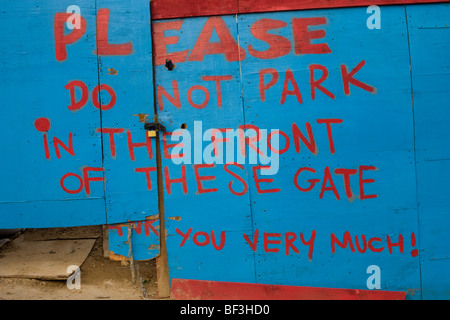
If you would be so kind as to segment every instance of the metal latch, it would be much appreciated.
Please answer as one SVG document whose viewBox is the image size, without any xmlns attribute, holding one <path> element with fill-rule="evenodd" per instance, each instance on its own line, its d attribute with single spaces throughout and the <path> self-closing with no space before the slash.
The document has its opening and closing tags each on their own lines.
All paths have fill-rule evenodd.
<svg viewBox="0 0 450 320">
<path fill-rule="evenodd" d="M 166 130 L 165 126 L 160 123 L 156 122 L 152 122 L 154 123 L 145 123 L 144 127 L 147 132 L 147 136 L 150 137 L 156 137 L 156 132 L 160 132 L 165 133 L 166 131 Z"/>
</svg>

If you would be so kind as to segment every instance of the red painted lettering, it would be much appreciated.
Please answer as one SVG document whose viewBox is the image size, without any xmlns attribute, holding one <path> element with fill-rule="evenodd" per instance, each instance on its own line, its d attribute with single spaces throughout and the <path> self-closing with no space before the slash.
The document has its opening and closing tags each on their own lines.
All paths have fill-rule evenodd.
<svg viewBox="0 0 450 320">
<path fill-rule="evenodd" d="M 186 170 L 185 165 L 182 165 L 181 168 L 182 177 L 180 178 L 171 179 L 169 175 L 169 168 L 167 167 L 164 168 L 164 178 L 166 186 L 166 191 L 169 196 L 171 193 L 171 185 L 174 183 L 182 183 L 183 191 L 186 195 L 188 192 L 187 182 L 186 175 Z"/>
<path fill-rule="evenodd" d="M 83 176 L 85 191 L 87 195 L 90 195 L 90 183 L 91 181 L 95 181 L 99 182 L 100 181 L 104 181 L 104 178 L 102 177 L 89 177 L 89 173 L 90 171 L 99 172 L 103 172 L 104 170 L 103 168 L 99 167 L 84 167 L 82 171 L 83 172 Z"/>
<path fill-rule="evenodd" d="M 89 91 L 87 86 L 84 82 L 77 80 L 76 80 L 69 82 L 65 87 L 65 89 L 68 89 L 70 93 L 71 104 L 68 107 L 69 110 L 74 111 L 80 110 L 83 106 L 87 103 L 89 95 Z M 76 101 L 76 92 L 75 87 L 77 87 L 81 89 L 81 97 L 79 101 Z"/>
<path fill-rule="evenodd" d="M 99 132 L 103 134 L 108 134 L 109 136 L 109 140 L 111 157 L 115 158 L 116 156 L 116 152 L 115 143 L 114 134 L 119 134 L 124 132 L 124 129 L 122 128 L 98 128 L 97 127 L 96 132 Z"/>
<path fill-rule="evenodd" d="M 369 238 L 368 244 L 368 248 L 373 252 L 382 252 L 384 249 L 384 247 L 379 248 L 375 248 L 373 245 L 373 242 L 382 242 L 382 239 L 377 237 L 375 237 L 370 239 Z"/>
<path fill-rule="evenodd" d="M 292 232 L 287 232 L 285 235 L 285 252 L 286 256 L 289 256 L 289 250 L 292 249 L 295 253 L 299 254 L 299 250 L 293 245 L 293 243 L 297 238 L 296 233 Z"/>
<path fill-rule="evenodd" d="M 278 188 L 262 190 L 260 186 L 260 183 L 272 183 L 273 181 L 273 179 L 262 179 L 258 178 L 258 170 L 264 169 L 265 168 L 269 169 L 271 167 L 269 166 L 255 166 L 251 169 L 253 169 L 253 177 L 255 182 L 256 188 L 258 193 L 272 193 L 279 192 L 282 190 Z"/>
<path fill-rule="evenodd" d="M 307 192 L 311 191 L 314 187 L 316 183 L 320 182 L 320 179 L 311 179 L 307 180 L 310 184 L 307 189 L 300 187 L 300 185 L 298 183 L 298 178 L 301 172 L 302 173 L 304 171 L 308 171 L 314 173 L 316 173 L 316 170 L 306 167 L 302 167 L 304 168 L 300 168 L 296 173 L 294 179 L 294 183 L 298 190 L 302 191 L 303 192 Z"/>
<path fill-rule="evenodd" d="M 192 228 L 189 228 L 187 232 L 186 233 L 186 234 L 183 233 L 177 228 L 174 230 L 183 238 L 180 244 L 180 247 L 183 247 L 185 243 L 189 237 L 192 231 Z"/>
<path fill-rule="evenodd" d="M 331 235 L 331 248 L 333 255 L 335 252 L 335 244 L 344 249 L 348 247 L 347 246 L 348 244 L 352 252 L 356 252 L 355 251 L 352 241 L 351 236 L 349 231 L 346 231 L 344 234 L 343 244 L 337 238 L 333 232 Z"/>
<path fill-rule="evenodd" d="M 281 234 L 279 233 L 270 233 L 264 232 L 264 243 L 263 241 L 264 247 L 264 251 L 267 252 L 272 252 L 274 253 L 279 252 L 279 248 L 269 248 L 269 245 L 272 244 L 280 244 L 281 242 L 281 240 L 269 240 L 269 237 L 274 238 L 274 237 L 277 238 L 281 237 Z"/>
<path fill-rule="evenodd" d="M 56 155 L 59 160 L 61 157 L 59 146 L 60 146 L 67 152 L 72 156 L 75 156 L 75 153 L 73 147 L 73 136 L 72 132 L 69 133 L 68 146 L 65 145 L 61 140 L 56 137 L 53 137 L 53 143 L 55 150 Z"/>
<path fill-rule="evenodd" d="M 291 70 L 287 69 L 286 71 L 283 89 L 280 103 L 282 104 L 286 103 L 287 95 L 295 95 L 297 99 L 300 104 L 303 103 L 302 97 L 298 86 Z M 288 90 L 289 86 L 289 82 L 292 83 L 293 89 L 294 90 Z"/>
<path fill-rule="evenodd" d="M 273 86 L 278 82 L 279 76 L 278 71 L 272 68 L 267 68 L 269 69 L 264 69 L 259 71 L 260 85 L 259 85 L 261 101 L 265 102 L 265 91 L 272 87 Z M 264 76 L 269 73 L 272 77 L 269 83 L 265 84 L 264 81 Z"/>
<path fill-rule="evenodd" d="M 97 18 L 97 31 L 96 35 L 97 43 L 97 49 L 96 54 L 101 55 L 109 56 L 126 55 L 130 55 L 133 50 L 133 46 L 131 41 L 127 43 L 121 44 L 110 44 L 108 38 L 108 34 L 109 14 L 110 12 L 108 8 L 98 9 Z"/>
<path fill-rule="evenodd" d="M 167 141 L 167 137 L 170 136 L 175 135 L 173 136 L 182 135 L 182 133 L 177 131 L 178 132 L 169 132 L 163 133 L 163 147 L 164 157 L 167 159 L 172 159 L 183 158 L 185 154 L 180 153 L 176 154 L 169 153 L 169 149 L 175 147 L 183 148 L 185 145 L 184 143 L 180 143 L 168 144 Z"/>
<path fill-rule="evenodd" d="M 208 233 L 201 231 L 194 233 L 193 240 L 194 244 L 195 244 L 198 246 L 204 246 L 208 245 L 210 241 L 210 237 L 209 237 Z M 204 237 L 204 239 L 203 241 L 199 241 L 198 238 L 200 237 Z"/>
<path fill-rule="evenodd" d="M 321 85 L 328 77 L 329 73 L 327 68 L 324 66 L 317 64 L 313 64 L 309 66 L 310 72 L 310 76 L 311 96 L 312 100 L 315 100 L 315 89 L 319 90 L 328 96 L 333 99 L 335 99 L 335 95 L 333 94 L 327 89 Z M 319 80 L 315 80 L 314 73 L 315 70 L 320 70 L 322 73 L 321 77 Z"/>
<path fill-rule="evenodd" d="M 135 172 L 145 173 L 146 176 L 147 190 L 150 191 L 152 190 L 152 185 L 151 181 L 150 172 L 154 172 L 158 169 L 155 167 L 145 167 L 141 168 L 135 168 Z"/>
<path fill-rule="evenodd" d="M 358 236 L 355 236 L 355 243 L 357 250 L 361 253 L 365 253 L 367 249 L 367 243 L 365 235 L 363 235 L 361 236 L 363 243 L 363 248 L 361 248 L 359 243 Z"/>
<path fill-rule="evenodd" d="M 334 183 L 331 175 L 330 168 L 327 166 L 325 169 L 324 173 L 324 177 L 321 190 L 319 197 L 321 199 L 322 199 L 325 191 L 333 191 L 337 200 L 340 200 L 340 198 L 337 190 Z M 328 180 L 330 183 L 330 187 L 326 187 L 327 183 Z"/>
<path fill-rule="evenodd" d="M 322 29 L 316 30 L 309 30 L 309 26 L 314 26 L 323 25 L 327 23 L 326 17 L 314 17 L 312 18 L 296 18 L 292 19 L 292 25 L 294 40 L 294 47 L 296 55 L 313 54 L 324 54 L 331 53 L 331 49 L 329 47 L 326 43 L 317 43 L 313 44 L 312 41 L 313 40 L 323 39 L 326 35 L 326 31 Z"/>
<path fill-rule="evenodd" d="M 300 140 L 302 141 L 312 154 L 316 154 L 316 145 L 310 123 L 306 121 L 306 129 L 308 136 L 309 140 L 305 138 L 305 137 L 298 127 L 294 122 L 292 125 L 292 129 L 293 137 L 295 148 L 297 153 L 300 153 L 301 148 L 300 147 Z"/>
<path fill-rule="evenodd" d="M 346 95 L 350 95 L 350 83 L 365 90 L 369 92 L 374 93 L 376 92 L 376 88 L 375 88 L 360 81 L 354 78 L 355 74 L 365 65 L 365 61 L 363 59 L 349 74 L 345 65 L 341 65 L 341 70 L 344 88 L 344 92 Z"/>
<path fill-rule="evenodd" d="M 222 250 L 225 244 L 225 232 L 223 231 L 221 232 L 220 237 L 220 243 L 218 246 L 215 238 L 215 234 L 214 231 L 211 231 L 211 242 L 214 248 L 219 251 Z"/>
<path fill-rule="evenodd" d="M 60 183 L 61 186 L 63 190 L 67 193 L 72 194 L 76 194 L 80 192 L 83 188 L 83 182 L 82 178 L 78 175 L 73 173 L 67 173 L 61 178 Z M 65 180 L 69 177 L 74 177 L 79 180 L 79 186 L 77 189 L 73 190 L 66 188 L 64 184 Z"/>
<path fill-rule="evenodd" d="M 273 130 L 275 131 L 271 131 L 267 138 L 267 144 L 270 150 L 275 153 L 278 154 L 283 154 L 288 151 L 290 144 L 290 140 L 287 134 L 284 132 L 280 130 Z M 272 142 L 271 144 L 272 136 L 276 134 L 283 136 L 286 142 L 285 146 L 283 149 L 279 150 L 272 147 Z"/>
<path fill-rule="evenodd" d="M 333 139 L 331 127 L 331 124 L 338 124 L 343 122 L 343 120 L 341 119 L 317 119 L 317 123 L 321 124 L 325 123 L 326 125 L 328 138 L 329 142 L 330 150 L 331 154 L 334 154 L 335 152 L 334 142 Z"/>
<path fill-rule="evenodd" d="M 241 170 L 245 170 L 243 166 L 237 163 L 228 163 L 224 165 L 224 170 L 235 178 L 240 182 L 241 182 L 243 186 L 243 190 L 240 192 L 235 191 L 232 187 L 235 181 L 231 181 L 228 185 L 229 189 L 234 195 L 241 196 L 247 193 L 248 189 L 248 186 L 245 180 L 240 176 L 228 169 L 229 166 L 235 166 L 241 169 Z"/>
<path fill-rule="evenodd" d="M 160 111 L 162 111 L 164 107 L 163 104 L 163 97 L 164 97 L 169 100 L 169 102 L 177 108 L 181 108 L 181 103 L 179 91 L 177 81 L 173 79 L 172 84 L 174 94 L 173 98 L 165 89 L 165 88 L 159 85 L 157 86 L 158 104 Z"/>
<path fill-rule="evenodd" d="M 353 197 L 353 194 L 351 190 L 350 179 L 350 175 L 354 175 L 358 172 L 357 171 L 356 169 L 347 169 L 341 168 L 339 169 L 335 169 L 335 174 L 338 175 L 342 174 L 343 176 L 344 181 L 344 185 L 346 193 L 347 198 L 349 199 Z"/>
<path fill-rule="evenodd" d="M 66 47 L 68 44 L 72 44 L 79 40 L 86 30 L 86 21 L 83 17 L 79 16 L 80 20 L 80 29 L 74 28 L 69 34 L 65 35 L 65 25 L 69 17 L 73 16 L 73 13 L 56 13 L 54 20 L 54 27 L 55 49 L 55 55 L 57 61 L 63 61 L 67 59 L 67 52 Z"/>
<path fill-rule="evenodd" d="M 368 183 L 372 183 L 376 180 L 372 179 L 363 179 L 363 172 L 369 170 L 377 170 L 377 168 L 372 166 L 360 166 L 359 169 L 359 180 L 360 194 L 360 198 L 361 200 L 377 198 L 379 196 L 375 194 L 369 195 L 365 195 L 364 188 L 364 184 Z"/>
<path fill-rule="evenodd" d="M 316 232 L 317 231 L 313 230 L 310 238 L 308 241 L 305 241 L 303 234 L 304 233 L 300 233 L 300 237 L 302 244 L 309 247 L 308 252 L 308 257 L 309 261 L 312 261 L 314 246 L 316 234 Z"/>
<path fill-rule="evenodd" d="M 253 242 L 252 240 L 251 242 L 247 234 L 244 233 L 243 236 L 244 238 L 247 242 L 253 251 L 256 252 L 258 240 L 259 235 L 259 231 L 257 228 L 254 232 L 253 238 Z"/>
<path fill-rule="evenodd" d="M 149 159 L 152 159 L 153 157 L 151 141 L 151 139 L 148 135 L 144 133 L 146 138 L 146 142 L 134 143 L 132 140 L 131 130 L 127 130 L 127 135 L 128 147 L 130 158 L 132 161 L 136 161 L 135 160 L 134 148 L 146 147 Z"/>
<path fill-rule="evenodd" d="M 199 171 L 199 169 L 206 168 L 212 168 L 216 165 L 212 164 L 196 164 L 198 165 L 194 165 L 194 170 L 197 184 L 198 192 L 199 194 L 206 193 L 216 192 L 219 190 L 216 188 L 210 188 L 208 189 L 203 187 L 202 181 L 211 181 L 215 180 L 216 176 L 200 176 Z"/>
<path fill-rule="evenodd" d="M 217 138 L 218 133 L 225 133 L 225 135 L 227 131 L 231 131 L 233 129 L 226 128 L 222 128 L 224 129 L 212 129 L 211 135 L 211 141 L 212 143 L 215 156 L 219 157 L 221 154 L 219 150 L 219 149 L 222 150 L 222 148 L 218 148 L 218 143 L 230 142 L 229 141 L 231 140 L 228 138 Z"/>
<path fill-rule="evenodd" d="M 388 234 L 387 237 L 387 246 L 390 254 L 392 254 L 393 250 L 393 247 L 399 247 L 400 254 L 401 253 L 403 253 L 404 249 L 404 240 L 402 235 L 400 234 L 399 234 L 397 243 L 393 243 L 390 236 Z"/>
<path fill-rule="evenodd" d="M 167 45 L 177 44 L 179 37 L 177 36 L 173 36 L 165 37 L 165 31 L 170 30 L 174 30 L 179 31 L 183 23 L 183 20 L 178 20 L 176 21 L 168 21 L 153 23 L 152 25 L 153 39 L 155 58 L 155 65 L 164 65 L 166 59 L 170 59 L 173 63 L 184 62 L 186 59 L 189 51 L 188 49 L 183 51 L 177 52 L 167 53 Z"/>
<path fill-rule="evenodd" d="M 215 81 L 216 85 L 216 89 L 217 101 L 218 107 L 221 108 L 222 104 L 222 96 L 221 85 L 221 81 L 228 81 L 233 79 L 232 75 L 226 75 L 224 76 L 203 76 L 202 79 L 204 81 Z"/>
<path fill-rule="evenodd" d="M 101 84 L 100 86 L 96 86 L 93 90 L 92 95 L 92 101 L 94 106 L 99 109 L 103 111 L 109 110 L 114 107 L 115 104 L 117 99 L 114 90 L 109 86 L 105 84 Z M 100 93 L 101 89 L 107 91 L 110 97 L 110 99 L 109 103 L 105 104 L 101 104 L 102 97 Z"/>
<path fill-rule="evenodd" d="M 149 229 L 151 229 L 153 233 L 157 236 L 159 236 L 159 232 L 157 230 L 153 225 L 154 222 L 158 220 L 146 220 L 144 221 L 145 235 L 148 236 L 149 236 Z"/>
<path fill-rule="evenodd" d="M 283 28 L 287 26 L 286 22 L 280 20 L 266 19 L 262 19 L 255 22 L 251 27 L 250 31 L 255 38 L 266 42 L 269 46 L 268 50 L 262 51 L 258 51 L 254 49 L 252 45 L 249 45 L 248 50 L 251 55 L 257 58 L 262 59 L 272 59 L 280 57 L 289 54 L 292 48 L 291 43 L 288 39 L 282 36 L 269 33 L 267 31 L 275 29 Z"/>
<path fill-rule="evenodd" d="M 199 85 L 195 85 L 190 88 L 189 89 L 187 93 L 187 99 L 188 101 L 191 105 L 192 106 L 197 109 L 202 109 L 206 107 L 209 101 L 210 95 L 208 89 L 203 86 Z M 204 98 L 203 102 L 198 104 L 194 102 L 192 98 L 192 94 L 194 90 L 204 91 L 203 92 L 205 97 Z"/>
</svg>

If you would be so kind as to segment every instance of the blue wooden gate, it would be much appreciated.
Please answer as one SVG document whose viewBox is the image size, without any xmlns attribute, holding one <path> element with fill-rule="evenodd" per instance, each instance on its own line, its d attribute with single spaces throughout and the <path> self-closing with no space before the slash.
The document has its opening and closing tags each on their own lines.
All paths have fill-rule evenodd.
<svg viewBox="0 0 450 320">
<path fill-rule="evenodd" d="M 141 261 L 158 256 L 169 266 L 161 269 L 170 280 L 191 280 L 344 289 L 370 290 L 370 270 L 378 268 L 381 280 L 374 290 L 406 292 L 407 299 L 448 299 L 448 191 L 448 131 L 449 65 L 448 4 L 397 5 L 380 7 L 381 25 L 371 28 L 370 15 L 362 0 L 348 8 L 305 10 L 293 1 L 286 1 L 286 7 L 268 12 L 248 6 L 251 1 L 227 1 L 216 11 L 198 5 L 193 12 L 176 15 L 183 7 L 173 10 L 157 0 L 152 3 L 153 22 L 149 2 L 134 0 L 126 4 L 107 0 L 50 3 L 26 0 L 19 3 L 3 1 L 0 22 L 3 32 L 0 36 L 0 96 L 4 121 L 1 128 L 2 172 L 0 199 L 0 228 L 31 228 L 109 224 L 111 257 L 122 259 L 128 255 L 125 231 L 132 221 L 134 258 Z M 144 125 L 157 121 L 163 125 L 157 133 L 145 130 Z"/>
<path fill-rule="evenodd" d="M 153 22 L 156 90 L 159 118 L 171 133 L 166 135 L 166 152 L 163 158 L 169 275 L 174 280 L 192 279 L 196 280 L 332 288 L 369 289 L 368 279 L 374 266 L 381 271 L 381 289 L 406 292 L 408 299 L 445 298 L 446 281 L 436 283 L 446 271 L 448 250 L 441 243 L 447 234 L 442 222 L 448 220 L 443 214 L 449 209 L 444 199 L 448 190 L 437 176 L 447 177 L 449 173 L 445 166 L 447 146 L 443 130 L 448 111 L 442 104 L 449 93 L 445 87 L 448 65 L 444 58 L 448 52 L 444 13 L 449 11 L 448 4 L 381 7 L 382 25 L 380 30 L 367 27 L 367 7 L 304 11 L 272 12 L 163 20 Z M 268 164 L 278 166 L 275 175 L 263 175 Z M 246 147 L 244 162 L 239 162 L 240 147 Z M 225 157 L 234 147 L 234 159 Z M 235 132 L 234 140 L 225 134 Z"/>
</svg>

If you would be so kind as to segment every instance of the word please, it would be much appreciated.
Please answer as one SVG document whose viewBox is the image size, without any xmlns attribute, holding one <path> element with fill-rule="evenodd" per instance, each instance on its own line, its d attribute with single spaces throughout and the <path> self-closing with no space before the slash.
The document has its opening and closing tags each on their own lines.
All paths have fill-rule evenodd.
<svg viewBox="0 0 450 320">
<path fill-rule="evenodd" d="M 182 28 L 184 20 L 159 22 L 152 25 L 155 48 L 155 65 L 163 65 L 167 57 L 175 63 L 189 61 L 202 61 L 206 55 L 217 54 L 223 54 L 228 62 L 244 60 L 246 56 L 246 50 L 238 44 L 228 26 L 221 17 L 209 17 L 204 25 L 192 49 L 184 47 L 181 51 L 169 52 L 167 46 L 178 45 L 179 37 L 192 37 L 192 30 L 183 33 Z M 280 35 L 270 34 L 270 30 L 286 28 L 289 24 L 285 21 L 264 18 L 257 21 L 249 28 L 253 38 L 266 43 L 270 47 L 262 51 L 252 44 L 247 47 L 249 55 L 261 59 L 272 59 L 287 55 L 294 49 L 295 54 L 299 55 L 310 54 L 327 54 L 332 52 L 328 44 L 319 41 L 326 37 L 326 31 L 320 27 L 326 25 L 327 21 L 326 17 L 312 17 L 308 18 L 295 18 L 290 22 L 293 35 L 292 40 Z M 217 35 L 219 41 L 211 41 L 214 34 Z"/>
</svg>

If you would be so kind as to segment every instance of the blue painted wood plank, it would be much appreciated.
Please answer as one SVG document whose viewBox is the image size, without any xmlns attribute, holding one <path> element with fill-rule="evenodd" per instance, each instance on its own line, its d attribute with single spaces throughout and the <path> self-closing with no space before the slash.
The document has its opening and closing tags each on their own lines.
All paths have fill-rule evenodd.
<svg viewBox="0 0 450 320">
<path fill-rule="evenodd" d="M 408 291 L 407 299 L 448 299 L 448 208 L 447 186 L 449 151 L 447 130 L 449 89 L 448 36 L 448 4 L 381 7 L 382 29 L 368 30 L 366 8 L 280 12 L 157 21 L 150 35 L 150 4 L 135 0 L 123 5 L 107 0 L 78 2 L 84 22 L 71 40 L 64 26 L 70 1 L 5 3 L 0 13 L 0 28 L 11 31 L 0 34 L 0 90 L 2 114 L 6 120 L 1 128 L 2 174 L 0 193 L 0 228 L 28 228 L 110 224 L 110 250 L 120 256 L 128 256 L 125 222 L 138 221 L 133 236 L 135 260 L 145 260 L 158 256 L 159 234 L 147 224 L 158 216 L 158 197 L 156 181 L 155 140 L 146 137 L 143 123 L 153 121 L 156 94 L 158 117 L 168 132 L 161 143 L 169 274 L 172 278 L 355 289 L 367 289 L 367 266 L 380 266 L 382 290 Z M 270 160 L 279 166 L 276 175 L 262 176 L 263 159 L 253 162 L 251 144 L 246 146 L 247 157 L 242 165 L 224 164 L 230 160 L 218 157 L 213 165 L 205 164 L 212 155 L 212 137 L 203 135 L 208 129 L 235 130 L 244 126 L 247 134 L 251 128 L 282 131 L 278 159 L 272 151 Z M 190 161 L 182 163 L 170 157 L 176 143 L 170 135 L 183 134 L 184 147 L 191 147 Z M 233 147 L 235 162 L 240 149 L 238 135 L 233 144 L 221 140 L 222 156 Z M 352 243 L 343 244 L 350 234 Z M 153 91 L 153 64 L 156 80 Z M 196 162 L 195 153 L 204 159 Z"/>
<path fill-rule="evenodd" d="M 99 82 L 108 86 L 99 92 L 99 99 L 104 107 L 102 111 L 102 126 L 103 158 L 106 178 L 105 185 L 107 222 L 111 227 L 118 223 L 137 221 L 138 227 L 134 229 L 132 237 L 134 260 L 144 260 L 154 258 L 159 252 L 159 235 L 148 233 L 148 219 L 158 214 L 158 196 L 156 176 L 156 154 L 155 141 L 148 137 L 144 127 L 145 122 L 152 122 L 154 117 L 154 109 L 152 55 L 152 40 L 150 32 L 150 3 L 141 1 L 133 1 L 120 4 L 114 1 L 100 0 L 96 2 L 98 9 L 97 42 L 101 45 L 97 52 L 99 56 Z M 109 233 L 109 250 L 116 255 L 128 257 L 127 231 L 125 226 L 120 230 L 112 228 Z M 142 224 L 146 232 L 141 232 Z"/>
<path fill-rule="evenodd" d="M 449 254 L 450 246 L 447 240 L 450 234 L 448 230 L 450 202 L 448 195 L 450 191 L 447 182 L 450 177 L 450 171 L 448 166 L 450 158 L 450 135 L 448 131 L 448 124 L 450 120 L 450 108 L 448 102 L 450 95 L 450 90 L 448 84 L 450 80 L 450 65 L 448 58 L 450 51 L 449 15 L 450 11 L 449 3 L 432 5 L 407 6 L 406 11 L 408 20 L 411 51 L 411 55 L 415 124 L 417 183 L 419 210 L 419 233 L 422 290 L 421 295 L 423 299 L 448 299 L 450 283 L 448 273 L 450 266 Z"/>
<path fill-rule="evenodd" d="M 203 280 L 214 279 L 225 281 L 255 281 L 254 274 L 253 253 L 246 250 L 242 233 L 252 234 L 249 194 L 235 197 L 229 190 L 230 179 L 235 181 L 234 188 L 240 192 L 242 185 L 225 168 L 226 159 L 211 166 L 202 167 L 206 159 L 198 161 L 193 157 L 195 153 L 202 158 L 204 149 L 211 144 L 211 137 L 202 139 L 203 135 L 207 130 L 229 128 L 233 130 L 244 124 L 238 56 L 236 18 L 232 16 L 219 17 L 187 19 L 183 20 L 164 20 L 153 23 L 153 37 L 155 45 L 155 84 L 158 101 L 158 118 L 174 136 L 184 132 L 185 136 L 177 142 L 172 140 L 169 134 L 161 144 L 164 179 L 164 202 L 166 219 L 169 278 L 187 278 Z M 170 159 L 173 146 L 179 142 L 185 143 L 185 162 L 177 164 L 177 159 Z M 238 167 L 226 168 L 246 180 L 246 172 Z M 164 66 L 166 59 L 170 59 L 176 67 L 171 71 Z M 185 130 L 179 130 L 183 124 L 187 125 Z M 188 145 L 192 152 L 188 158 Z M 196 133 L 201 140 L 199 145 Z M 205 155 L 211 155 L 211 149 Z M 191 139 L 187 141 L 187 133 Z M 223 150 L 219 158 L 225 154 Z"/>
<path fill-rule="evenodd" d="M 128 224 L 116 224 L 108 226 L 108 248 L 110 259 L 115 260 L 129 260 L 128 226 L 130 225 L 132 229 L 131 236 L 133 259 L 138 261 L 154 259 L 160 252 L 159 222 L 158 219 L 149 219 L 144 221 L 131 222 Z"/>
<path fill-rule="evenodd" d="M 42 1 L 23 1 L 19 2 L 3 2 L 0 23 L 2 29 L 0 55 L 0 79 L 1 111 L 4 121 L 0 129 L 3 137 L 0 143 L 3 156 L 0 162 L 4 169 L 1 180 L 0 198 L 1 208 L 0 228 L 74 226 L 106 223 L 103 183 L 90 181 L 86 189 L 84 173 L 92 177 L 99 177 L 98 172 L 89 172 L 88 167 L 102 167 L 101 140 L 95 129 L 100 126 L 100 111 L 93 106 L 90 98 L 80 110 L 68 110 L 71 103 L 70 91 L 66 86 L 74 80 L 82 80 L 91 92 L 98 82 L 97 59 L 95 53 L 95 1 L 81 1 L 77 3 L 87 26 L 78 40 L 64 46 L 69 31 L 65 25 L 65 17 L 59 18 L 73 2 L 61 1 L 57 3 Z M 76 101 L 81 100 L 81 91 L 77 86 Z M 60 55 L 65 50 L 66 58 Z"/>
<path fill-rule="evenodd" d="M 145 122 L 152 122 L 154 117 L 153 75 L 152 64 L 152 40 L 150 32 L 150 6 L 148 2 L 134 1 L 120 4 L 114 1 L 97 0 L 98 14 L 101 22 L 97 29 L 98 43 L 105 43 L 99 50 L 99 82 L 110 87 L 99 92 L 101 103 L 106 106 L 102 111 L 103 150 L 106 181 L 105 186 L 107 213 L 107 220 L 109 224 L 143 220 L 158 213 L 158 196 L 156 178 L 156 151 L 154 139 L 148 138 L 144 126 Z M 111 92 L 116 96 L 115 105 L 111 103 Z M 107 30 L 107 36 L 101 30 Z"/>
</svg>

